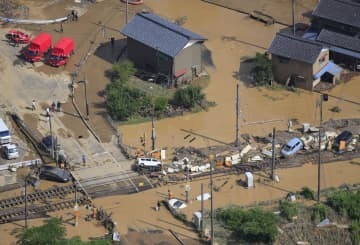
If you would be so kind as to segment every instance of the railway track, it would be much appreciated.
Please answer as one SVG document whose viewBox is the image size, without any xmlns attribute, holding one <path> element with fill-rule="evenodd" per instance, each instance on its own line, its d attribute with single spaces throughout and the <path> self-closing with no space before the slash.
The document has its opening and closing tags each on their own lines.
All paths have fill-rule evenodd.
<svg viewBox="0 0 360 245">
<path fill-rule="evenodd" d="M 45 201 L 54 198 L 62 198 L 71 193 L 75 193 L 75 186 L 73 185 L 68 185 L 70 186 L 55 187 L 50 189 L 39 191 L 34 192 L 27 195 L 27 199 L 28 203 L 31 203 L 37 201 Z M 0 213 L 3 209 L 7 209 L 12 208 L 25 203 L 25 196 L 18 196 L 16 197 L 0 200 Z"/>
<path fill-rule="evenodd" d="M 28 219 L 42 217 L 47 216 L 47 213 L 55 211 L 69 208 L 73 208 L 75 204 L 75 199 L 66 197 L 70 194 L 76 193 L 75 192 L 75 185 L 64 186 L 51 188 L 46 190 L 36 191 L 27 195 L 28 211 Z M 2 224 L 18 220 L 25 219 L 25 196 L 18 196 L 16 197 L 0 200 L 0 224 Z M 83 192 L 81 188 L 76 189 L 76 191 L 82 195 L 78 195 L 77 202 L 79 205 L 86 204 L 90 202 L 87 196 Z M 55 201 L 49 201 L 53 199 L 58 199 Z"/>
<path fill-rule="evenodd" d="M 28 218 L 32 218 L 42 216 L 46 216 L 47 212 L 51 212 L 64 209 L 73 208 L 75 204 L 75 200 L 73 199 L 65 199 L 67 200 L 63 200 L 55 202 L 48 203 L 41 205 L 29 205 L 28 208 Z M 18 220 L 24 219 L 25 217 L 25 208 L 23 207 L 13 207 L 13 208 L 0 211 L 0 224 L 2 224 Z M 77 203 L 80 205 L 88 203 L 88 198 L 84 196 L 77 198 Z"/>
</svg>

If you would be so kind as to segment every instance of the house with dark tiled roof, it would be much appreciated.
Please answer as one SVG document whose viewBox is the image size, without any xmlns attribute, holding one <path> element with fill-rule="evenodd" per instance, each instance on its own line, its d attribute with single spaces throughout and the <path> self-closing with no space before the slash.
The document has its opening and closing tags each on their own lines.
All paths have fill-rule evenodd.
<svg viewBox="0 0 360 245">
<path fill-rule="evenodd" d="M 134 18 L 122 29 L 121 33 L 127 37 L 127 54 L 129 59 L 139 68 L 158 74 L 162 74 L 169 78 L 173 85 L 186 80 L 190 80 L 202 71 L 201 45 L 207 39 L 202 36 L 192 32 L 162 18 L 154 14 L 144 12 L 136 14 Z"/>
<path fill-rule="evenodd" d="M 353 69 L 359 69 L 360 63 L 360 37 L 355 36 L 351 36 L 336 32 L 325 29 L 322 29 L 316 39 L 317 42 L 321 43 L 325 46 L 329 48 L 330 52 L 330 57 L 335 63 L 339 64 L 343 64 L 348 66 Z"/>
<path fill-rule="evenodd" d="M 329 49 L 323 47 L 323 45 L 319 43 L 284 33 L 277 33 L 268 50 L 271 55 L 273 73 L 275 81 L 286 85 L 290 85 L 312 91 L 315 86 L 321 81 L 325 81 L 333 83 L 339 78 L 341 70 L 342 69 L 329 60 Z"/>
<path fill-rule="evenodd" d="M 356 35 L 360 34 L 360 2 L 358 2 L 347 0 L 321 0 L 318 4 L 314 10 L 312 14 L 312 25 L 319 30 L 323 28 L 338 32 L 342 32 L 351 35 Z"/>
<path fill-rule="evenodd" d="M 330 58 L 336 63 L 354 70 L 360 70 L 360 47 L 359 49 L 360 41 L 360 1 L 348 0 L 321 0 L 312 13 L 312 24 L 311 31 L 305 33 L 303 37 L 316 41 L 329 48 Z"/>
</svg>

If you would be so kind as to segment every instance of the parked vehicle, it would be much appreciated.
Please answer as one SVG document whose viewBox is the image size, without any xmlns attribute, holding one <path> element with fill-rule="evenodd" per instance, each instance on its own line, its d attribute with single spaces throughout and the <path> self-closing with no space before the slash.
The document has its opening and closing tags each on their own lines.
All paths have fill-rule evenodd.
<svg viewBox="0 0 360 245">
<path fill-rule="evenodd" d="M 172 199 L 168 200 L 168 202 L 169 207 L 170 207 L 174 209 L 182 209 L 187 207 L 187 206 L 183 201 L 176 199 Z"/>
<path fill-rule="evenodd" d="M 57 167 L 49 166 L 42 166 L 40 169 L 39 179 L 45 179 L 58 182 L 67 182 L 71 180 L 71 176 L 69 172 L 68 171 Z"/>
<path fill-rule="evenodd" d="M 333 148 L 337 151 L 343 151 L 345 148 L 350 142 L 352 138 L 352 133 L 349 131 L 345 130 L 336 137 L 334 141 Z"/>
<path fill-rule="evenodd" d="M 158 159 L 152 158 L 138 158 L 136 161 L 136 166 L 138 170 L 141 169 L 146 169 L 152 171 L 161 171 L 162 169 L 162 163 Z"/>
<path fill-rule="evenodd" d="M 2 148 L 5 158 L 9 160 L 11 159 L 15 159 L 19 157 L 19 152 L 18 154 L 17 146 L 14 144 L 7 144 L 2 147 Z"/>
<path fill-rule="evenodd" d="M 35 62 L 40 60 L 43 58 L 44 54 L 48 52 L 51 47 L 52 43 L 52 39 L 50 34 L 46 33 L 41 33 L 38 35 L 33 39 L 31 41 L 29 45 L 25 50 L 23 53 L 26 60 L 27 60 L 31 62 Z"/>
<path fill-rule="evenodd" d="M 30 42 L 30 35 L 25 33 L 18 30 L 11 29 L 6 35 L 6 36 L 10 43 L 11 42 L 21 44 L 26 44 Z"/>
<path fill-rule="evenodd" d="M 303 142 L 298 138 L 293 138 L 286 143 L 288 144 L 286 144 L 282 147 L 281 152 L 280 152 L 283 157 L 287 157 L 291 156 L 295 154 L 301 149 L 303 148 Z"/>
<path fill-rule="evenodd" d="M 74 53 L 74 43 L 73 39 L 65 37 L 63 37 L 58 41 L 54 47 L 48 60 L 48 63 L 53 66 L 58 67 L 64 65 L 69 61 L 69 57 Z"/>
<path fill-rule="evenodd" d="M 0 119 L 0 144 L 7 144 L 11 142 L 11 137 L 10 132 L 8 128 L 3 120 L 4 119 Z"/>
</svg>

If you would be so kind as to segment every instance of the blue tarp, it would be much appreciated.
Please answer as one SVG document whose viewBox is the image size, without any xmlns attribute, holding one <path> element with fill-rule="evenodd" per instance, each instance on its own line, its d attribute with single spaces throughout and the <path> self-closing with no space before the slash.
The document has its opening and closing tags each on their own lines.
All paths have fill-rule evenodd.
<svg viewBox="0 0 360 245">
<path fill-rule="evenodd" d="M 340 73 L 342 69 L 331 61 L 329 61 L 328 64 L 323 67 L 318 73 L 314 74 L 314 80 L 319 79 L 323 74 L 327 72 L 333 75 L 339 74 Z"/>
</svg>

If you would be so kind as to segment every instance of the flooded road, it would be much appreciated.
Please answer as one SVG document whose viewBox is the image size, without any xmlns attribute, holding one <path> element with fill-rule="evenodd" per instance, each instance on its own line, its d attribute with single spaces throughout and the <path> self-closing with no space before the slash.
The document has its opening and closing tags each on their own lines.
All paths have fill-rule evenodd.
<svg viewBox="0 0 360 245">
<path fill-rule="evenodd" d="M 205 3 L 201 1 L 185 0 L 149 0 L 145 3 L 150 6 L 156 14 L 171 20 L 186 16 L 185 27 L 209 39 L 204 43 L 210 51 L 215 68 L 207 67 L 211 80 L 209 85 L 205 90 L 208 100 L 216 102 L 217 106 L 212 108 L 208 111 L 184 116 L 156 121 L 156 147 L 195 146 L 206 146 L 218 144 L 214 141 L 205 139 L 199 136 L 191 143 L 183 138 L 188 134 L 181 129 L 189 130 L 220 141 L 229 143 L 235 140 L 235 121 L 236 83 L 240 80 L 240 98 L 241 110 L 240 133 L 249 133 L 257 135 L 264 135 L 270 133 L 272 128 L 283 129 L 287 126 L 287 119 L 297 118 L 300 123 L 307 122 L 316 124 L 319 120 L 317 102 L 319 95 L 305 91 L 293 92 L 282 90 L 273 90 L 253 88 L 248 87 L 251 65 L 240 62 L 246 57 L 254 56 L 258 52 L 263 52 L 270 44 L 275 33 L 284 27 L 279 25 L 265 26 L 240 13 Z M 348 118 L 360 116 L 359 106 L 339 100 L 330 100 L 324 107 L 323 119 L 336 118 Z M 121 130 L 125 144 L 137 147 L 141 144 L 139 138 L 145 131 L 147 139 L 147 149 L 150 149 L 151 122 L 136 125 L 122 126 Z M 340 97 L 344 96 L 359 101 L 360 97 L 356 92 L 360 89 L 360 78 L 341 85 L 329 92 Z M 327 110 L 336 105 L 341 108 L 341 113 L 334 113 Z M 274 120 L 282 120 L 275 123 L 257 124 L 252 123 Z"/>
</svg>

